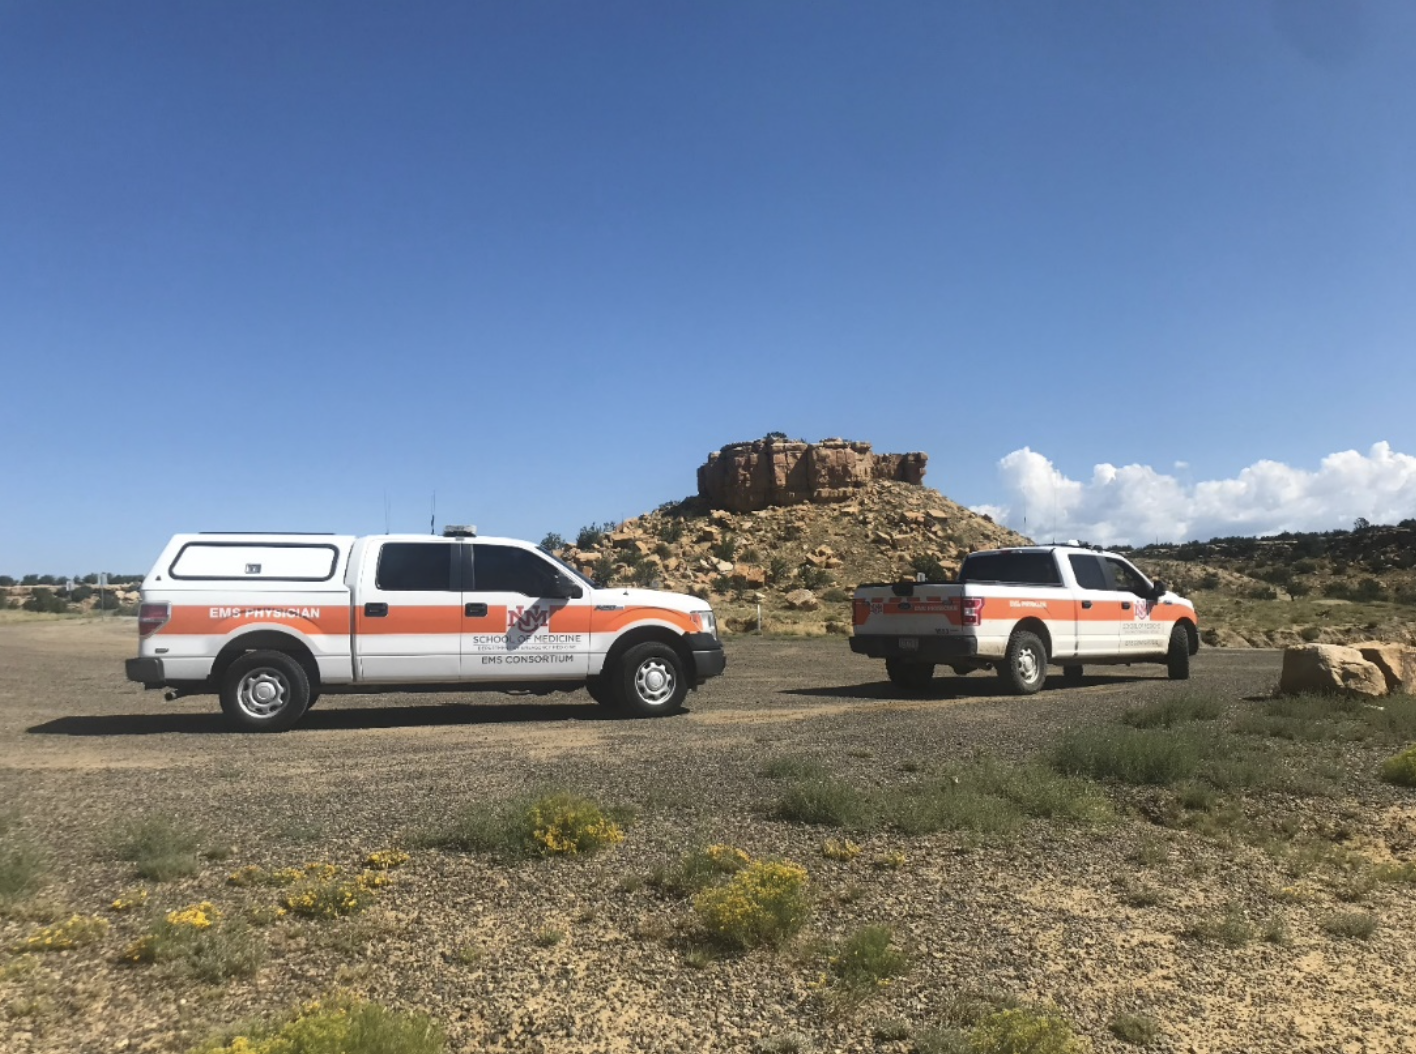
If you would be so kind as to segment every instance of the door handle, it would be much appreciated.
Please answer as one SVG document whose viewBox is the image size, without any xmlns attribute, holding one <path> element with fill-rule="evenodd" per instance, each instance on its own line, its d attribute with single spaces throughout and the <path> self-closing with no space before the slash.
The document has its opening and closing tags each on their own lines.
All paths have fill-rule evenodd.
<svg viewBox="0 0 1416 1054">
<path fill-rule="evenodd" d="M 1132 604 L 1128 601 L 1121 601 L 1121 610 L 1126 611 L 1131 610 Z"/>
<path fill-rule="evenodd" d="M 376 618 L 386 617 L 388 614 L 388 604 L 385 602 L 366 602 L 363 610 L 365 617 Z"/>
<path fill-rule="evenodd" d="M 1089 600 L 1084 600 L 1080 602 L 1083 609 L 1091 609 L 1093 605 L 1093 602 Z"/>
<path fill-rule="evenodd" d="M 488 613 L 488 606 L 486 603 L 474 602 L 467 602 L 464 607 L 464 612 L 466 617 L 485 617 Z"/>
</svg>

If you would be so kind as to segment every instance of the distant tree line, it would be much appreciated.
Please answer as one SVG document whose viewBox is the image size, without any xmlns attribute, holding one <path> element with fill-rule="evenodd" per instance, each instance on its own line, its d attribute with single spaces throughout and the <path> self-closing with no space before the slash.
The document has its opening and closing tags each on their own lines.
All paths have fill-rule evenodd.
<svg viewBox="0 0 1416 1054">
<path fill-rule="evenodd" d="M 28 574 L 18 580 L 8 575 L 0 575 L 0 587 L 26 586 L 31 587 L 63 587 L 70 578 L 78 585 L 98 586 L 99 573 L 95 572 L 84 575 L 76 574 L 72 576 L 43 574 Z M 106 576 L 108 584 L 113 586 L 139 584 L 143 579 L 144 575 L 119 575 L 110 573 Z"/>
</svg>

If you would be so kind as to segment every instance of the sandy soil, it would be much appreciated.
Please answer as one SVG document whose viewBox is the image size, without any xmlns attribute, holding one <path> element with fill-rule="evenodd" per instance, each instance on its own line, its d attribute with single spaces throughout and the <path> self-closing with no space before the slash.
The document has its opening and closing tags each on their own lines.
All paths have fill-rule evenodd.
<svg viewBox="0 0 1416 1054">
<path fill-rule="evenodd" d="M 1035 822 L 1004 841 L 872 833 L 855 863 L 822 858 L 823 831 L 767 818 L 780 786 L 758 774 L 765 758 L 807 754 L 858 785 L 886 786 L 979 752 L 1025 759 L 1066 729 L 1115 717 L 1125 706 L 1184 690 L 1153 668 L 1107 671 L 1065 690 L 1058 679 L 1030 700 L 1000 695 L 993 677 L 941 678 L 924 698 L 897 700 L 879 664 L 851 655 L 843 639 L 731 639 L 729 672 L 691 697 L 686 714 L 647 723 L 607 719 L 583 692 L 540 699 L 510 696 L 326 697 L 294 732 L 270 736 L 227 733 L 212 697 L 168 701 L 123 680 L 122 660 L 134 651 L 134 622 L 117 619 L 0 624 L 0 793 L 7 830 L 43 844 L 52 859 L 46 889 L 0 915 L 0 1051 L 184 1051 L 217 1028 L 340 988 L 431 1015 L 447 1027 L 450 1051 L 741 1051 L 793 1032 L 816 1050 L 909 1051 L 911 1042 L 872 1039 L 876 1022 L 897 1018 L 919 1029 L 940 1021 L 960 992 L 988 991 L 1056 1005 L 1100 1051 L 1130 1050 L 1107 1030 L 1117 1012 L 1145 1013 L 1161 1026 L 1152 1050 L 1204 1052 L 1406 1052 L 1416 1034 L 1416 915 L 1409 886 L 1380 886 L 1359 905 L 1381 921 L 1368 941 L 1328 936 L 1318 920 L 1348 906 L 1320 888 L 1304 900 L 1278 902 L 1273 891 L 1293 881 L 1257 850 L 1155 826 L 1133 811 L 1104 829 Z M 106 912 L 112 898 L 140 883 L 113 851 L 115 832 L 134 819 L 162 814 L 206 832 L 208 845 L 230 848 L 192 877 L 148 887 L 152 913 L 210 898 L 234 917 L 271 893 L 226 886 L 226 875 L 246 863 L 278 868 L 320 859 L 355 868 L 370 850 L 415 843 L 417 834 L 455 810 L 544 786 L 572 787 L 637 813 L 622 847 L 589 859 L 503 864 L 472 855 L 419 848 L 369 913 L 324 924 L 282 921 L 260 931 L 267 959 L 256 977 L 210 986 L 117 960 L 148 920 Z M 803 939 L 785 950 L 694 963 L 684 952 L 686 905 L 641 882 L 653 868 L 710 841 L 800 861 L 810 869 L 816 915 Z M 870 923 L 888 923 L 913 962 L 910 971 L 854 1013 L 832 1013 L 813 985 L 823 964 L 814 946 Z M 1346 822 L 1372 851 L 1405 860 L 1416 846 L 1414 799 L 1365 777 L 1313 809 Z M 1277 681 L 1276 652 L 1202 651 L 1190 689 L 1217 691 L 1239 708 Z M 1257 920 L 1281 915 L 1291 940 L 1230 947 L 1182 935 L 1198 916 L 1238 902 Z M 43 919 L 76 912 L 106 915 L 112 928 L 95 946 L 35 957 L 12 951 Z M 1158 902 L 1137 907 L 1121 892 L 1131 880 L 1155 888 Z M 889 849 L 905 854 L 900 870 L 872 870 L 868 858 Z M 1374 759 L 1358 750 L 1345 755 L 1364 772 Z M 1160 860 L 1137 864 L 1142 849 L 1160 845 Z M 549 926 L 565 936 L 549 946 L 536 937 Z"/>
</svg>

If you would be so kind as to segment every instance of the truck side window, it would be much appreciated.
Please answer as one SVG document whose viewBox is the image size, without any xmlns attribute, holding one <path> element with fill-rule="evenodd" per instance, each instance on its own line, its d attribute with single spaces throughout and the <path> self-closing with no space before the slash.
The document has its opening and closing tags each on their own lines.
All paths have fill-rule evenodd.
<svg viewBox="0 0 1416 1054">
<path fill-rule="evenodd" d="M 453 587 L 452 574 L 455 545 L 451 543 L 405 543 L 391 542 L 384 544 L 380 552 L 376 576 L 376 586 L 383 591 L 451 591 Z"/>
<path fill-rule="evenodd" d="M 1069 559 L 1074 574 L 1080 588 L 1088 589 L 1107 590 L 1111 588 L 1106 578 L 1098 558 L 1090 555 L 1072 554 Z"/>
<path fill-rule="evenodd" d="M 1148 584 L 1138 571 L 1123 561 L 1109 558 L 1104 562 L 1113 582 L 1112 588 L 1117 591 L 1128 591 L 1144 597 L 1148 591 Z"/>
<path fill-rule="evenodd" d="M 1001 551 L 973 554 L 966 558 L 960 573 L 960 583 L 989 583 L 1017 585 L 1058 586 L 1062 584 L 1054 557 L 1051 552 L 1027 552 Z"/>
<path fill-rule="evenodd" d="M 531 597 L 540 597 L 552 592 L 560 576 L 556 569 L 548 562 L 530 551 L 516 547 L 476 543 L 473 547 L 473 590 L 480 592 L 507 592 L 518 593 Z"/>
</svg>

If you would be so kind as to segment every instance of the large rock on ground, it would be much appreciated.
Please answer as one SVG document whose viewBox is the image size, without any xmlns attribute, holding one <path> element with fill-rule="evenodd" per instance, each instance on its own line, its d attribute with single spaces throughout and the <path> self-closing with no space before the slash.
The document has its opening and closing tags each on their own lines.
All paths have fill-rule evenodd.
<svg viewBox="0 0 1416 1054">
<path fill-rule="evenodd" d="M 895 480 L 921 485 L 926 469 L 927 455 L 921 452 L 901 454 L 873 454 L 869 443 L 830 438 L 816 444 L 770 438 L 747 443 L 732 444 L 710 454 L 698 471 L 698 492 L 713 508 L 744 512 L 776 506 L 846 501 L 873 480 Z"/>
<path fill-rule="evenodd" d="M 1354 644 L 1364 659 L 1377 666 L 1385 677 L 1388 693 L 1416 694 L 1416 649 L 1408 645 L 1375 641 Z"/>
<path fill-rule="evenodd" d="M 1357 648 L 1324 644 L 1304 644 L 1285 648 L 1279 690 L 1283 694 L 1314 693 L 1358 695 L 1374 697 L 1384 696 L 1388 693 L 1387 679 L 1376 664 L 1367 660 Z"/>
</svg>

